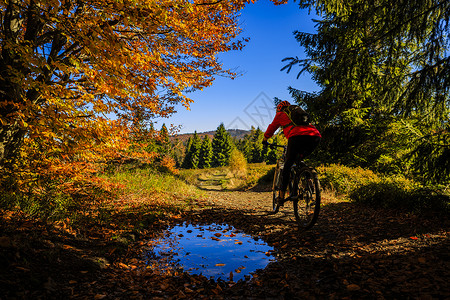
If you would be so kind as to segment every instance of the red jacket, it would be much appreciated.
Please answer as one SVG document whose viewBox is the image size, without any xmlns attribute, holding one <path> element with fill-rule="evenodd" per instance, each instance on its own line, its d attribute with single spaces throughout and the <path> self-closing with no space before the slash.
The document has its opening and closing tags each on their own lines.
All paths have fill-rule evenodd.
<svg viewBox="0 0 450 300">
<path fill-rule="evenodd" d="M 317 136 L 321 137 L 321 135 L 317 129 L 312 125 L 305 125 L 295 126 L 291 125 L 284 128 L 283 130 L 284 134 L 288 139 L 293 136 L 302 135 Z M 277 112 L 274 119 L 267 129 L 264 135 L 265 138 L 269 138 L 272 137 L 276 130 L 281 127 L 288 125 L 291 121 L 285 112 Z"/>
</svg>

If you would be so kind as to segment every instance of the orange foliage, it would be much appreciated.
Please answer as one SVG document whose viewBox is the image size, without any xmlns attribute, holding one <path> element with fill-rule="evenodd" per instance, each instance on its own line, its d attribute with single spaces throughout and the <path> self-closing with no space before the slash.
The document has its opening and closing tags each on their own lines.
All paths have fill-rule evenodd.
<svg viewBox="0 0 450 300">
<path fill-rule="evenodd" d="M 162 170 L 174 174 L 178 174 L 179 172 L 177 168 L 176 170 L 176 164 L 174 160 L 174 159 L 168 156 L 163 156 L 159 164 Z"/>
<path fill-rule="evenodd" d="M 81 1 L 59 0 L 2 0 L 0 4 L 0 12 L 3 25 L 0 29 L 0 145 L 0 163 L 3 173 L 15 174 L 20 183 L 55 177 L 78 178 L 97 171 L 96 163 L 118 158 L 129 148 L 130 134 L 135 115 L 148 120 L 155 117 L 166 117 L 175 112 L 174 105 L 179 103 L 188 108 L 192 100 L 185 95 L 185 91 L 202 89 L 212 84 L 215 75 L 236 76 L 231 71 L 224 70 L 216 58 L 217 53 L 241 49 L 247 39 L 235 40 L 240 30 L 237 24 L 238 13 L 250 0 L 221 0 L 217 1 L 199 0 L 141 0 L 137 1 L 119 0 L 91 0 Z M 142 157 L 153 157 L 148 153 L 141 153 Z"/>
</svg>

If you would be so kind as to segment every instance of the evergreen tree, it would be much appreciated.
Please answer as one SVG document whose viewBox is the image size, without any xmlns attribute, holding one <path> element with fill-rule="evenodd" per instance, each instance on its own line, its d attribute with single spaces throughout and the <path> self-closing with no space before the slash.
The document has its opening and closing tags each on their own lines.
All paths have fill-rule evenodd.
<svg viewBox="0 0 450 300">
<path fill-rule="evenodd" d="M 255 129 L 252 125 L 250 132 L 251 133 L 246 134 L 243 139 L 238 142 L 240 143 L 237 143 L 237 147 L 243 154 L 247 161 L 248 162 L 252 162 L 252 148 L 253 144 L 252 139 L 253 134 L 255 131 Z"/>
<path fill-rule="evenodd" d="M 444 182 L 450 179 L 450 157 L 448 147 L 450 140 L 450 79 L 448 50 L 449 38 L 450 1 L 435 0 L 425 1 L 408 0 L 402 1 L 370 1 L 317 0 L 300 2 L 301 9 L 313 4 L 319 14 L 324 20 L 318 21 L 317 34 L 294 32 L 296 39 L 306 49 L 307 59 L 287 58 L 289 63 L 285 68 L 289 71 L 294 65 L 301 65 L 300 74 L 305 71 L 311 73 L 313 78 L 322 89 L 315 95 L 291 88 L 291 93 L 297 101 L 306 105 L 314 118 L 319 121 L 319 128 L 323 134 L 322 155 L 331 161 L 357 164 L 365 167 L 380 168 L 395 165 L 400 169 L 409 158 L 411 165 L 424 175 L 423 180 L 439 181 Z"/>
<path fill-rule="evenodd" d="M 260 128 L 259 127 L 253 132 L 253 136 L 251 138 L 252 144 L 251 155 L 252 161 L 250 162 L 256 163 L 260 163 L 264 161 L 265 157 L 264 157 L 267 150 L 267 148 L 262 146 L 262 142 L 264 135 L 264 134 Z"/>
<path fill-rule="evenodd" d="M 200 157 L 199 168 L 210 168 L 212 163 L 213 153 L 213 151 L 212 144 L 210 139 L 206 134 L 202 142 L 200 152 Z"/>
<path fill-rule="evenodd" d="M 169 137 L 169 133 L 167 128 L 165 124 L 166 123 L 163 123 L 161 129 L 159 133 L 161 142 L 163 144 L 169 144 L 170 140 Z"/>
<path fill-rule="evenodd" d="M 222 122 L 217 129 L 212 142 L 213 153 L 213 157 L 212 161 L 214 167 L 220 166 L 224 166 L 228 164 L 231 153 L 233 147 L 230 136 L 224 126 Z"/>
<path fill-rule="evenodd" d="M 279 148 L 273 148 L 267 147 L 266 149 L 265 162 L 269 164 L 275 164 L 280 157 L 281 157 L 282 153 Z M 282 132 L 281 132 L 271 137 L 272 143 L 279 145 L 285 145 L 287 144 L 287 140 Z"/>
<path fill-rule="evenodd" d="M 248 162 L 251 162 L 251 154 L 252 144 L 249 139 L 249 135 L 247 135 L 236 144 L 237 148 L 241 151 Z"/>
<path fill-rule="evenodd" d="M 275 149 L 269 148 L 267 152 L 266 158 L 265 161 L 268 164 L 274 164 L 276 163 L 278 158 L 277 153 Z"/>
<path fill-rule="evenodd" d="M 190 136 L 187 142 L 184 159 L 182 165 L 183 168 L 188 169 L 192 168 L 192 153 L 191 151 L 193 140 Z"/>
<path fill-rule="evenodd" d="M 185 146 L 184 146 L 182 141 L 177 137 L 171 143 L 171 149 L 172 155 L 176 163 L 177 168 L 178 167 L 182 167 L 183 162 L 185 153 Z"/>
<path fill-rule="evenodd" d="M 197 169 L 199 166 L 200 158 L 200 154 L 202 142 L 196 131 L 195 130 L 194 135 L 192 140 L 192 144 L 190 149 L 191 155 L 191 168 Z"/>
<path fill-rule="evenodd" d="M 169 133 L 167 128 L 164 122 L 159 132 L 159 135 L 157 143 L 159 149 L 158 150 L 159 154 L 160 153 L 166 154 L 170 152 L 170 144 Z"/>
</svg>

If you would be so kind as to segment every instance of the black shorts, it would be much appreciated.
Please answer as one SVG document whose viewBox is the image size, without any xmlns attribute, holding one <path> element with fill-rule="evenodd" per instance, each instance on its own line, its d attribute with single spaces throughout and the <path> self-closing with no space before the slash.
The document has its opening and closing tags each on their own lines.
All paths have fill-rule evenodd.
<svg viewBox="0 0 450 300">
<path fill-rule="evenodd" d="M 297 136 L 294 136 L 288 139 L 288 142 L 286 155 L 283 172 L 282 173 L 282 183 L 281 188 L 284 192 L 286 190 L 289 183 L 290 169 L 300 155 L 302 159 L 310 155 L 319 144 L 321 139 L 322 138 L 318 136 L 301 135 Z"/>
</svg>

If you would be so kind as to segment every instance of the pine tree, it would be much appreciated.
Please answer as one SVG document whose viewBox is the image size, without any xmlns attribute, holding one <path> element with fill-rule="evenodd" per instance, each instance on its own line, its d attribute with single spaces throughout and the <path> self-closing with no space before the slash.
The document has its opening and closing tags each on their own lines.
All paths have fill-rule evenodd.
<svg viewBox="0 0 450 300">
<path fill-rule="evenodd" d="M 425 1 L 408 0 L 402 1 L 379 0 L 375 1 L 318 0 L 299 4 L 303 8 L 312 4 L 324 20 L 318 21 L 317 35 L 298 31 L 294 33 L 296 39 L 305 49 L 307 59 L 285 58 L 289 63 L 285 68 L 289 71 L 295 64 L 301 67 L 299 75 L 304 71 L 309 72 L 322 90 L 313 94 L 291 88 L 291 94 L 299 101 L 305 103 L 313 117 L 320 122 L 319 128 L 323 133 L 322 156 L 329 161 L 360 165 L 364 167 L 376 168 L 396 166 L 401 169 L 410 162 L 424 176 L 423 180 L 439 181 L 444 183 L 450 179 L 450 156 L 447 151 L 450 138 L 450 116 L 449 35 L 450 1 L 435 0 Z"/>
<path fill-rule="evenodd" d="M 191 153 L 191 168 L 197 169 L 199 166 L 200 158 L 200 154 L 202 142 L 196 131 L 195 130 L 194 135 L 192 140 L 192 144 L 190 149 Z"/>
<path fill-rule="evenodd" d="M 184 159 L 182 165 L 183 168 L 188 169 L 192 168 L 192 155 L 191 151 L 193 140 L 190 136 L 187 142 Z"/>
<path fill-rule="evenodd" d="M 252 147 L 253 143 L 251 142 L 252 132 L 256 131 L 255 130 L 255 129 L 252 125 L 250 132 L 251 133 L 246 134 L 243 139 L 239 140 L 236 144 L 237 148 L 242 152 L 247 161 L 248 162 L 252 162 Z"/>
<path fill-rule="evenodd" d="M 266 151 L 267 151 L 265 155 L 265 162 L 269 164 L 275 164 L 282 154 L 282 151 L 279 151 L 279 149 L 275 149 L 268 147 L 267 146 Z M 272 137 L 272 142 L 278 145 L 285 145 L 287 144 L 287 140 L 282 132 L 279 133 Z"/>
<path fill-rule="evenodd" d="M 163 122 L 163 124 L 160 131 L 159 130 L 159 135 L 157 143 L 159 149 L 158 150 L 159 153 L 166 154 L 170 152 L 170 144 L 169 133 L 167 128 L 165 124 Z"/>
<path fill-rule="evenodd" d="M 248 153 L 246 156 L 249 162 L 254 163 L 260 163 L 264 161 L 265 155 L 267 151 L 267 148 L 263 147 L 262 142 L 264 134 L 260 128 L 255 129 L 253 127 L 250 133 L 246 138 L 248 141 L 248 147 L 249 145 Z M 245 151 L 244 154 L 245 156 Z"/>
<path fill-rule="evenodd" d="M 199 168 L 210 168 L 212 163 L 213 151 L 212 144 L 210 139 L 206 134 L 203 139 L 200 151 L 200 157 Z"/>
<path fill-rule="evenodd" d="M 224 166 L 228 164 L 231 153 L 233 147 L 230 136 L 225 129 L 225 128 L 222 122 L 217 129 L 212 142 L 213 154 L 213 166 L 216 167 L 220 166 Z"/>
</svg>

